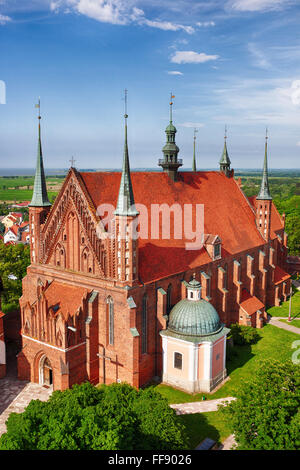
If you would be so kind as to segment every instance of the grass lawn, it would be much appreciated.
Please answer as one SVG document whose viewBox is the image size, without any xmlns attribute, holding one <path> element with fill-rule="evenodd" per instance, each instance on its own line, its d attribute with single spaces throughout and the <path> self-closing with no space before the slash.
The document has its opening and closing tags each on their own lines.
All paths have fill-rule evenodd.
<svg viewBox="0 0 300 470">
<path fill-rule="evenodd" d="M 186 431 L 188 435 L 189 441 L 189 449 L 193 450 L 204 439 L 208 437 L 220 444 L 231 434 L 229 427 L 225 420 L 223 415 L 218 412 L 204 412 L 206 413 L 201 413 L 186 415 L 182 415 L 178 416 L 178 420 L 186 427 Z"/>
<path fill-rule="evenodd" d="M 288 320 L 282 319 L 280 321 L 292 326 L 294 326 L 298 328 L 300 328 L 300 319 L 292 320 L 290 323 Z"/>
<path fill-rule="evenodd" d="M 214 393 L 210 394 L 205 394 L 206 399 L 213 399 L 231 396 L 238 396 L 240 387 L 242 387 L 244 380 L 250 378 L 255 372 L 259 362 L 268 359 L 286 360 L 291 359 L 293 351 L 291 347 L 293 341 L 299 340 L 299 335 L 279 328 L 275 326 L 267 324 L 259 331 L 260 339 L 256 344 L 249 346 L 235 346 L 236 355 L 231 360 L 227 361 L 227 372 L 230 378 L 221 388 Z M 158 384 L 155 389 L 168 399 L 169 403 L 182 403 L 202 400 L 203 393 L 192 395 L 163 384 Z"/>
<path fill-rule="evenodd" d="M 31 200 L 33 191 L 31 190 L 23 189 L 25 190 L 17 189 L 4 189 L 6 190 L 0 189 L 0 201 L 14 201 L 21 202 Z M 56 197 L 57 193 L 58 192 L 54 192 L 48 191 L 48 197 L 51 198 L 54 194 Z"/>
<path fill-rule="evenodd" d="M 281 317 L 288 317 L 289 313 L 289 300 L 285 302 L 284 302 L 278 307 L 272 307 L 267 310 L 267 312 L 270 316 Z M 298 315 L 300 320 L 300 291 L 296 290 L 293 295 L 292 298 L 292 317 L 297 317 Z"/>
</svg>

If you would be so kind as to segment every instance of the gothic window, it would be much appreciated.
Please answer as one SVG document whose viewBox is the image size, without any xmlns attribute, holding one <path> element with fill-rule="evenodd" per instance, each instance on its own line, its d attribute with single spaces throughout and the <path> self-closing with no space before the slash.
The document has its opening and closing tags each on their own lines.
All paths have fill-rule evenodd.
<svg viewBox="0 0 300 470">
<path fill-rule="evenodd" d="M 224 271 L 223 286 L 224 289 L 227 289 L 228 285 L 228 269 L 227 262 L 224 266 Z"/>
<path fill-rule="evenodd" d="M 108 297 L 107 299 L 108 309 L 108 338 L 109 344 L 113 345 L 114 343 L 114 303 L 112 297 Z"/>
<path fill-rule="evenodd" d="M 143 297 L 142 306 L 142 339 L 141 343 L 142 349 L 142 354 L 148 353 L 147 352 L 147 339 L 148 334 L 147 327 L 147 296 L 146 293 Z"/>
<path fill-rule="evenodd" d="M 25 332 L 25 334 L 30 334 L 30 322 L 27 320 L 25 324 L 24 330 Z"/>
<path fill-rule="evenodd" d="M 62 335 L 60 330 L 59 330 L 56 337 L 56 343 L 58 347 L 61 347 L 62 345 Z"/>
<path fill-rule="evenodd" d="M 172 301 L 172 286 L 171 283 L 168 287 L 167 292 L 167 313 L 168 315 L 171 309 Z"/>
<path fill-rule="evenodd" d="M 178 352 L 175 352 L 174 355 L 174 368 L 181 370 L 182 370 L 182 354 Z"/>
<path fill-rule="evenodd" d="M 206 290 L 206 297 L 211 297 L 211 279 L 210 275 L 207 279 Z"/>
</svg>

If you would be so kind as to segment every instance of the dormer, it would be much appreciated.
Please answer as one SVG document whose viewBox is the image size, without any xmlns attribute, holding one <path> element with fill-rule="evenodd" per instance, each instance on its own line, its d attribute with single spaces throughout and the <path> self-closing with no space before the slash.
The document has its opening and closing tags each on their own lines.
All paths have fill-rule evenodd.
<svg viewBox="0 0 300 470">
<path fill-rule="evenodd" d="M 208 234 L 204 234 L 203 239 L 203 244 L 210 257 L 213 261 L 221 259 L 222 255 L 221 248 L 221 240 L 219 236 L 217 235 Z"/>
</svg>

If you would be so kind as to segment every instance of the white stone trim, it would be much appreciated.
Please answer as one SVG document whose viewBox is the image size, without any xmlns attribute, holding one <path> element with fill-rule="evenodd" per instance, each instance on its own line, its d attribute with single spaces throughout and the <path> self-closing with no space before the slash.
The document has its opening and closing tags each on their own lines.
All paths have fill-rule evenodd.
<svg viewBox="0 0 300 470">
<path fill-rule="evenodd" d="M 6 364 L 6 353 L 5 342 L 1 340 L 0 341 L 0 364 Z"/>
<path fill-rule="evenodd" d="M 43 342 L 30 337 L 25 335 L 22 335 L 22 337 L 30 340 L 37 343 L 50 348 L 61 351 L 62 352 L 67 352 L 83 345 L 84 344 L 86 344 L 86 341 L 83 342 L 77 345 L 65 349 L 54 346 L 48 343 Z"/>
<path fill-rule="evenodd" d="M 163 358 L 163 373 L 166 374 L 167 374 L 167 362 L 168 364 L 167 357 L 167 349 L 168 341 L 166 337 L 163 337 L 162 340 Z"/>
<path fill-rule="evenodd" d="M 194 344 L 191 344 L 189 348 L 189 362 L 188 367 L 189 365 L 189 372 L 188 376 L 190 381 L 195 381 L 194 372 L 195 355 L 195 351 Z"/>
<path fill-rule="evenodd" d="M 194 380 L 197 381 L 199 377 L 197 376 L 199 375 L 198 372 L 199 352 L 199 345 L 197 344 L 195 344 L 194 349 L 195 353 L 194 360 Z"/>
<path fill-rule="evenodd" d="M 211 379 L 212 367 L 212 343 L 206 343 L 204 346 L 204 380 L 209 380 Z"/>
</svg>

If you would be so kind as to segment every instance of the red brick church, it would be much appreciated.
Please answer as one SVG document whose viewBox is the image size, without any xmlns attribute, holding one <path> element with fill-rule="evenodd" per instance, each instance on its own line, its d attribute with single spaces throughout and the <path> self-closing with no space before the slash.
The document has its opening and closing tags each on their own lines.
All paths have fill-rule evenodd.
<svg viewBox="0 0 300 470">
<path fill-rule="evenodd" d="M 22 328 L 22 349 L 18 356 L 18 377 L 62 390 L 86 380 L 95 383 L 127 382 L 138 387 L 162 375 L 162 338 L 160 332 L 168 328 L 168 316 L 173 306 L 186 296 L 187 283 L 196 277 L 201 283 L 201 298 L 211 303 L 226 327 L 235 322 L 261 328 L 266 318 L 265 307 L 278 304 L 290 294 L 290 277 L 285 271 L 287 251 L 287 238 L 284 228 L 284 220 L 277 211 L 269 191 L 267 163 L 267 138 L 261 188 L 257 197 L 247 198 L 235 178 L 228 155 L 226 137 L 219 171 L 197 171 L 194 157 L 193 171 L 178 171 L 182 165 L 175 140 L 176 129 L 170 111 L 170 122 L 166 129 L 167 142 L 163 148 L 163 158 L 158 161 L 162 171 L 130 171 L 127 137 L 127 117 L 125 113 L 125 140 L 122 172 L 80 172 L 71 167 L 58 196 L 52 206 L 48 199 L 44 172 L 39 121 L 38 155 L 33 197 L 29 207 L 31 262 L 23 282 L 23 294 L 20 300 Z M 199 246 L 187 250 L 187 243 L 194 241 L 178 234 L 176 210 L 198 204 L 204 206 L 204 225 Z M 150 215 L 154 208 L 158 208 L 159 222 L 157 231 L 151 229 Z M 169 209 L 171 232 L 165 237 L 163 215 L 167 206 Z M 192 227 L 197 227 L 196 214 L 192 210 L 189 221 Z M 114 207 L 114 211 L 103 212 L 103 207 Z M 140 230 L 144 236 L 135 236 Z"/>
</svg>

